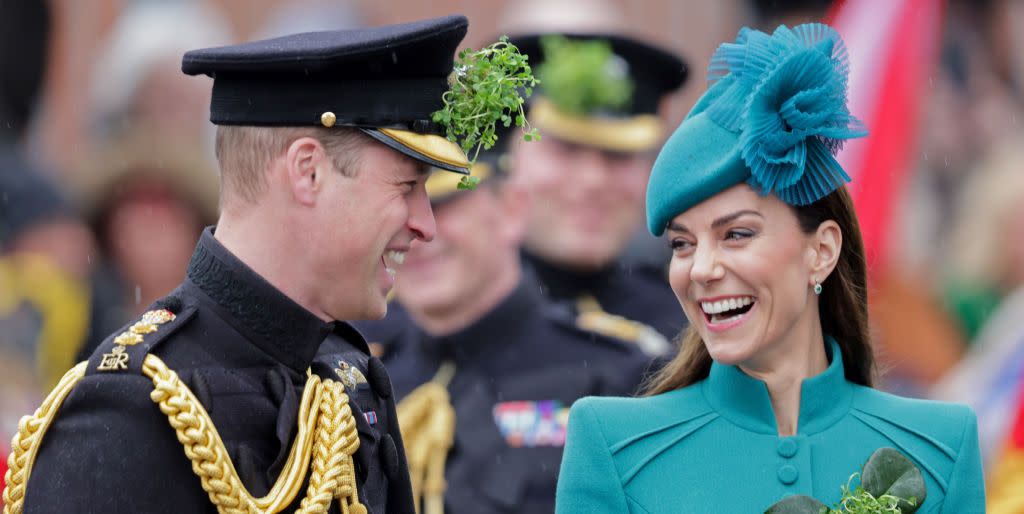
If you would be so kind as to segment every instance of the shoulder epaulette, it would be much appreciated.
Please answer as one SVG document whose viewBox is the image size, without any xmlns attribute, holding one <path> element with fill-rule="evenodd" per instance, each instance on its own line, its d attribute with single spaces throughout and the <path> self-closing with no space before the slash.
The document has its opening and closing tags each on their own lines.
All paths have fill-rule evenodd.
<svg viewBox="0 0 1024 514">
<path fill-rule="evenodd" d="M 670 343 L 663 335 L 648 325 L 599 310 L 587 310 L 578 313 L 575 322 L 579 329 L 611 337 L 634 344 L 647 354 L 653 356 L 665 355 L 670 350 Z"/>
<path fill-rule="evenodd" d="M 174 297 L 169 297 L 155 305 L 155 308 L 146 312 L 136 321 L 126 326 L 120 331 L 104 340 L 90 358 L 87 365 L 86 374 L 118 373 L 141 374 L 145 357 L 170 335 L 190 320 L 198 312 L 194 306 L 182 306 L 182 302 Z"/>
</svg>

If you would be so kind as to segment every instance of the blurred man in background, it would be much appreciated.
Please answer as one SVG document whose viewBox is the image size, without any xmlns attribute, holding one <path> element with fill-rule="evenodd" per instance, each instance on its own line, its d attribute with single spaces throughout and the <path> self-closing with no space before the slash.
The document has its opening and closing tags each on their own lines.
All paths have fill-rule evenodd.
<svg viewBox="0 0 1024 514">
<path fill-rule="evenodd" d="M 528 57 L 542 84 L 530 104 L 529 119 L 541 131 L 542 139 L 535 143 L 514 142 L 509 153 L 511 186 L 528 192 L 531 199 L 523 248 L 525 263 L 539 276 L 550 298 L 571 301 L 580 312 L 605 312 L 618 316 L 616 335 L 636 341 L 650 355 L 663 355 L 671 350 L 669 342 L 686 324 L 665 277 L 667 256 L 652 263 L 627 265 L 621 258 L 640 227 L 646 184 L 654 154 L 664 137 L 664 126 L 658 115 L 659 101 L 682 85 L 686 77 L 685 63 L 677 56 L 647 43 L 611 33 L 581 35 L 565 32 L 515 33 L 512 40 Z"/>
<path fill-rule="evenodd" d="M 389 351 L 384 360 L 394 380 L 394 387 L 415 490 L 425 506 L 443 504 L 447 514 L 480 514 L 506 512 L 510 509 L 532 512 L 553 512 L 556 482 L 564 441 L 568 407 L 576 400 L 587 395 L 629 395 L 636 392 L 650 359 L 633 344 L 586 330 L 582 321 L 567 306 L 553 303 L 542 295 L 535 275 L 522 271 L 518 249 L 523 234 L 528 197 L 521 190 L 507 187 L 497 158 L 474 166 L 473 174 L 484 179 L 474 191 L 457 191 L 457 177 L 436 173 L 426 182 L 437 221 L 437 235 L 431 243 L 416 242 L 406 256 L 387 319 L 358 325 L 371 341 L 382 343 Z"/>
</svg>

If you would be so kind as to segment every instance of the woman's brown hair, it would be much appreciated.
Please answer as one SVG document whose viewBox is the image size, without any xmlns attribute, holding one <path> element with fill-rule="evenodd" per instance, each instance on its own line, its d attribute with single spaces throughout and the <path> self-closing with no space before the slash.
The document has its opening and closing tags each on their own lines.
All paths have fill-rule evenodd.
<svg viewBox="0 0 1024 514">
<path fill-rule="evenodd" d="M 871 387 L 874 377 L 874 358 L 867 325 L 867 303 L 866 270 L 862 238 L 851 198 L 844 186 L 820 200 L 807 206 L 791 206 L 803 231 L 811 235 L 825 220 L 834 220 L 839 226 L 843 235 L 840 253 L 835 269 L 822 284 L 823 289 L 819 299 L 819 314 L 824 334 L 834 336 L 840 348 L 846 377 L 849 381 Z M 646 382 L 643 389 L 644 395 L 655 395 L 688 386 L 706 378 L 710 371 L 712 359 L 697 330 L 691 325 L 680 335 L 679 354 Z"/>
</svg>

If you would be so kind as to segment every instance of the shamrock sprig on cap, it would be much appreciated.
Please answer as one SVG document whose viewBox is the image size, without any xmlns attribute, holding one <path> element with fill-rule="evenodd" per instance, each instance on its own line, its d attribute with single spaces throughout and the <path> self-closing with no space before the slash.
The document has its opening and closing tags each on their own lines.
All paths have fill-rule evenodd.
<svg viewBox="0 0 1024 514">
<path fill-rule="evenodd" d="M 433 121 L 445 127 L 448 139 L 459 143 L 468 156 L 472 152 L 470 163 L 474 163 L 480 151 L 492 148 L 498 140 L 498 122 L 507 128 L 513 125 L 522 129 L 526 141 L 540 140 L 540 134 L 527 121 L 524 109 L 525 97 L 529 97 L 539 82 L 533 75 L 526 55 L 521 54 L 516 46 L 510 43 L 507 36 L 502 36 L 497 43 L 475 51 L 471 48 L 460 51 L 452 74 L 449 79 L 450 88 L 443 96 L 444 108 L 433 113 Z M 480 179 L 467 176 L 458 185 L 459 189 L 472 189 Z"/>
<path fill-rule="evenodd" d="M 575 40 L 557 35 L 548 35 L 539 40 L 546 59 L 538 66 L 538 75 L 544 84 L 544 95 L 560 110 L 568 114 L 583 115 L 604 111 L 616 111 L 627 108 L 631 100 L 634 87 L 626 62 L 614 54 L 610 44 L 604 40 Z"/>
</svg>

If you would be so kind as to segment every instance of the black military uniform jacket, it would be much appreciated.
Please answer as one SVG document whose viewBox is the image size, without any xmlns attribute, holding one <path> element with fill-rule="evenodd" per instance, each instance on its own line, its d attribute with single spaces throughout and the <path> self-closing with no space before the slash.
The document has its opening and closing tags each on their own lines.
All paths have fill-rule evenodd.
<svg viewBox="0 0 1024 514">
<path fill-rule="evenodd" d="M 127 370 L 115 372 L 97 371 L 111 351 L 113 336 L 102 344 L 88 362 L 87 375 L 74 387 L 46 434 L 26 488 L 25 512 L 134 512 L 216 512 L 166 418 L 150 397 L 155 384 L 139 372 L 145 351 L 158 356 L 182 379 L 209 414 L 245 487 L 255 497 L 265 496 L 284 465 L 297 430 L 297 415 L 309 368 L 318 375 L 345 383 L 361 443 L 353 459 L 360 498 L 370 513 L 412 513 L 411 490 L 388 377 L 380 361 L 370 357 L 364 340 L 349 324 L 324 322 L 286 297 L 218 244 L 209 228 L 202 235 L 188 269 L 187 279 L 159 305 L 177 316 L 128 350 Z M 305 485 L 287 511 L 293 512 L 306 492 Z M 339 511 L 335 502 L 330 512 Z"/>
<path fill-rule="evenodd" d="M 392 339 L 383 342 L 390 351 L 384 359 L 393 378 L 397 398 L 403 398 L 420 385 L 432 379 L 444 361 L 454 363 L 455 372 L 447 387 L 456 417 L 455 442 L 447 457 L 445 514 L 530 513 L 553 512 L 557 474 L 560 467 L 568 409 L 575 400 L 588 395 L 628 395 L 635 394 L 651 359 L 629 343 L 580 330 L 570 309 L 545 300 L 535 279 L 526 277 L 518 288 L 491 312 L 460 332 L 444 337 L 431 337 L 407 321 L 399 327 L 389 321 L 400 323 L 409 319 L 399 305 L 391 305 L 385 323 L 357 324 L 370 341 L 378 341 L 378 335 Z"/>
<path fill-rule="evenodd" d="M 572 271 L 551 263 L 524 251 L 523 258 L 525 267 L 537 275 L 544 286 L 547 295 L 557 301 L 577 302 L 588 297 L 596 300 L 602 310 L 651 327 L 669 341 L 674 340 L 687 325 L 685 316 L 663 273 L 648 266 L 627 267 L 617 262 L 604 269 L 591 272 Z"/>
</svg>

